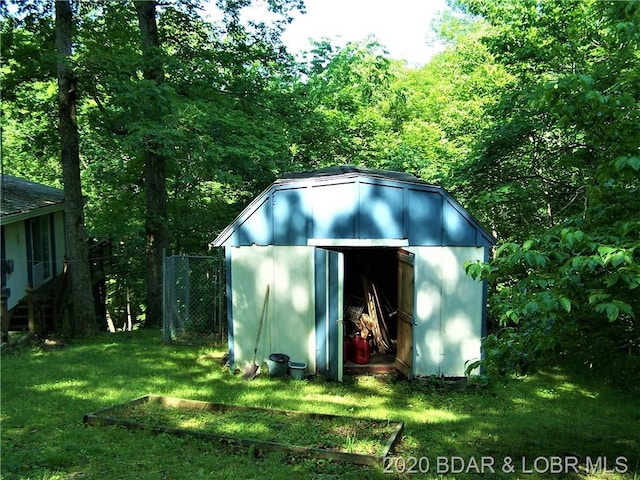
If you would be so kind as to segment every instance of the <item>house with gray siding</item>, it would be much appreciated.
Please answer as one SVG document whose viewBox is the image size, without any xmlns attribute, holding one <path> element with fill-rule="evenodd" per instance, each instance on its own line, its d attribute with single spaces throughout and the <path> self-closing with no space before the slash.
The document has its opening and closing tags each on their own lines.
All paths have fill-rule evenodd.
<svg viewBox="0 0 640 480">
<path fill-rule="evenodd" d="M 64 194 L 62 190 L 32 182 L 23 178 L 3 174 L 1 178 L 0 221 L 0 268 L 1 286 L 7 303 L 6 308 L 11 311 L 26 295 L 27 287 L 37 289 L 63 272 L 63 264 L 66 251 L 66 239 L 64 219 Z"/>
</svg>

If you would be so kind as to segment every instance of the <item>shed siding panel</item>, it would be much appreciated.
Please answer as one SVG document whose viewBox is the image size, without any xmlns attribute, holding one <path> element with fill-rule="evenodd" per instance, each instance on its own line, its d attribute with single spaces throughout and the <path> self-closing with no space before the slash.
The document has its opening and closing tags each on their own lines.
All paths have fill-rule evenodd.
<svg viewBox="0 0 640 480">
<path fill-rule="evenodd" d="M 356 225 L 358 202 L 358 191 L 354 182 L 349 183 L 315 187 L 311 187 L 313 208 L 312 238 L 356 238 L 357 225 Z"/>
<path fill-rule="evenodd" d="M 275 245 L 306 245 L 308 234 L 307 227 L 310 214 L 310 207 L 306 193 L 306 189 L 290 189 L 276 190 L 273 195 L 273 218 L 274 226 L 273 228 Z"/>
<path fill-rule="evenodd" d="M 234 362 L 237 367 L 244 368 L 246 364 L 251 362 L 253 358 L 259 320 L 267 284 L 271 284 L 273 275 L 273 247 L 266 247 L 252 246 L 252 247 L 231 248 L 231 271 L 233 340 Z M 257 360 L 259 364 L 268 357 L 269 353 L 268 331 L 271 315 L 268 308 L 265 317 L 261 337 L 257 352 Z M 269 299 L 273 298 L 273 293 Z"/>
<path fill-rule="evenodd" d="M 440 194 L 416 189 L 407 189 L 407 203 L 409 238 L 411 245 L 432 246 L 437 246 L 441 245 L 443 240 L 442 229 L 442 210 L 443 198 Z"/>
<path fill-rule="evenodd" d="M 479 358 L 483 316 L 483 285 L 467 276 L 464 271 L 464 262 L 484 259 L 484 249 L 477 247 L 415 247 L 409 249 L 416 254 L 415 274 L 416 278 L 415 336 L 416 354 L 414 366 L 414 375 L 430 375 L 443 374 L 447 376 L 464 376 L 465 362 Z"/>
<path fill-rule="evenodd" d="M 414 307 L 414 343 L 415 347 L 414 370 L 414 375 L 434 375 L 439 374 L 442 350 L 440 330 L 442 307 L 441 289 L 442 281 L 442 266 L 440 260 L 444 247 L 413 247 L 408 249 L 415 254 L 414 272 L 416 297 Z"/>
<path fill-rule="evenodd" d="M 306 362 L 310 371 L 315 371 L 315 319 L 313 259 L 314 248 L 306 247 L 274 247 L 274 265 L 272 287 L 274 292 L 272 314 L 270 326 L 271 343 L 272 353 L 276 352 L 287 354 L 293 362 Z"/>
<path fill-rule="evenodd" d="M 324 239 L 362 240 L 377 239 L 407 239 L 411 246 L 486 246 L 494 243 L 492 238 L 458 203 L 439 187 L 365 177 L 343 179 L 318 179 L 306 182 L 275 183 L 251 204 L 215 241 L 212 245 L 307 245 L 309 240 Z"/>
<path fill-rule="evenodd" d="M 475 246 L 476 242 L 477 230 L 468 217 L 461 212 L 448 201 L 445 200 L 443 210 L 443 219 L 444 241 L 444 245 Z"/>
<path fill-rule="evenodd" d="M 273 244 L 273 224 L 272 211 L 270 197 L 266 197 L 264 201 L 253 214 L 249 216 L 235 233 L 236 238 L 232 240 L 232 245 L 249 245 L 253 244 L 262 245 L 268 245 Z"/>
<path fill-rule="evenodd" d="M 359 238 L 367 239 L 393 238 L 405 238 L 403 211 L 404 213 L 403 197 L 403 188 L 361 183 L 360 188 L 359 210 L 360 214 L 360 227 Z"/>
<path fill-rule="evenodd" d="M 456 247 L 446 249 L 443 259 L 442 290 L 442 342 L 443 350 L 441 372 L 447 376 L 464 376 L 466 363 L 480 358 L 482 330 L 483 308 L 483 284 L 474 280 L 464 272 L 464 262 L 484 259 L 484 249 L 473 247 Z"/>
<path fill-rule="evenodd" d="M 252 246 L 250 247 L 232 248 L 232 261 L 231 278 L 232 292 L 234 364 L 241 368 L 252 362 L 261 311 L 267 284 L 271 290 L 257 353 L 257 364 L 262 364 L 271 353 L 284 353 L 290 356 L 292 360 L 308 362 L 310 369 L 315 369 L 315 344 L 312 259 L 313 247 L 290 247 Z"/>
</svg>

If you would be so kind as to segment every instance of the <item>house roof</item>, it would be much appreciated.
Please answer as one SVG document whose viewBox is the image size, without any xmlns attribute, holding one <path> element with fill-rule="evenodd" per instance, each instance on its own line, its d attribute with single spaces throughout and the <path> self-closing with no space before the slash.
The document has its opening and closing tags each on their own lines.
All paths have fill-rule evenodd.
<svg viewBox="0 0 640 480">
<path fill-rule="evenodd" d="M 2 218 L 2 224 L 9 223 L 28 218 L 45 214 L 64 209 L 64 192 L 59 189 L 32 182 L 23 178 L 2 174 L 1 182 L 0 214 Z"/>
<path fill-rule="evenodd" d="M 369 169 L 347 165 L 306 172 L 285 174 L 274 182 L 249 204 L 228 227 L 212 242 L 212 246 L 273 245 L 364 246 L 452 245 L 485 246 L 494 244 L 495 240 L 474 218 L 441 187 L 430 184 L 408 173 Z"/>
</svg>

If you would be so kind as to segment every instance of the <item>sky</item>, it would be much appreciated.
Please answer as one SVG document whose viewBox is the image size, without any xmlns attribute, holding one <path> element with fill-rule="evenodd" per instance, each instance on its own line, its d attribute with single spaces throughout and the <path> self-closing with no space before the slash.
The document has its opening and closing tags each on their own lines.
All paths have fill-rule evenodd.
<svg viewBox="0 0 640 480">
<path fill-rule="evenodd" d="M 291 53 L 295 54 L 310 49 L 309 39 L 318 40 L 328 37 L 335 46 L 342 46 L 351 41 L 361 41 L 371 34 L 387 49 L 391 58 L 404 60 L 411 66 L 419 66 L 427 63 L 432 55 L 443 49 L 435 43 L 431 23 L 439 11 L 447 9 L 446 0 L 305 0 L 306 14 L 296 14 L 293 22 L 289 25 L 282 38 Z M 254 19 L 265 19 L 263 0 L 256 0 L 247 15 Z"/>
</svg>

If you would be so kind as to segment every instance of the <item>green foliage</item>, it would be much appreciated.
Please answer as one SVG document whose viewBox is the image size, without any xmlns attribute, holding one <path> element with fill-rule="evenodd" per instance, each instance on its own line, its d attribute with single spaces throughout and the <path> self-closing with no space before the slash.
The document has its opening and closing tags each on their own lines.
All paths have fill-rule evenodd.
<svg viewBox="0 0 640 480">
<path fill-rule="evenodd" d="M 465 17 L 445 16 L 439 24 L 441 34 L 456 39 L 444 52 L 436 56 L 425 66 L 417 70 L 404 72 L 398 83 L 403 88 L 406 98 L 405 116 L 400 127 L 400 141 L 398 147 L 392 154 L 397 160 L 397 168 L 415 173 L 422 178 L 442 185 L 451 190 L 461 200 L 468 198 L 464 188 L 470 178 L 466 172 L 468 160 L 474 155 L 472 147 L 486 126 L 486 115 L 501 90 L 512 80 L 503 67 L 497 64 L 481 40 L 485 25 L 482 21 Z"/>
<path fill-rule="evenodd" d="M 504 244 L 497 250 L 495 259 L 489 264 L 467 264 L 467 272 L 476 278 L 489 279 L 495 291 L 490 304 L 490 313 L 503 327 L 485 340 L 486 364 L 495 364 L 491 371 L 498 373 L 531 371 L 532 365 L 540 365 L 560 359 L 585 366 L 590 370 L 625 384 L 631 384 L 636 381 L 640 372 L 640 324 L 637 317 L 640 307 L 638 288 L 640 284 L 640 242 L 637 235 L 639 223 L 625 222 L 617 234 L 588 234 L 577 226 L 551 229 L 543 236 L 531 238 L 523 244 Z M 624 370 L 614 370 L 613 366 L 623 362 L 626 366 Z"/>
<path fill-rule="evenodd" d="M 467 272 L 476 278 L 490 279 L 496 290 L 491 302 L 491 314 L 505 327 L 485 340 L 486 364 L 494 363 L 493 371 L 498 373 L 531 371 L 532 366 L 563 358 L 575 363 L 587 365 L 589 369 L 602 374 L 612 375 L 611 364 L 614 357 L 625 358 L 631 370 L 617 372 L 616 377 L 624 383 L 633 382 L 639 373 L 640 361 L 640 325 L 636 314 L 640 311 L 638 288 L 640 284 L 640 244 L 636 233 L 614 238 L 601 234 L 588 234 L 576 226 L 549 230 L 544 236 L 533 238 L 520 245 L 511 243 L 502 245 L 490 265 L 476 263 L 467 266 Z M 628 224 L 622 226 L 635 233 L 639 225 L 635 222 L 635 228 Z"/>
<path fill-rule="evenodd" d="M 467 271 L 477 277 L 492 281 L 491 315 L 502 327 L 486 340 L 485 366 L 492 372 L 523 371 L 561 359 L 586 366 L 593 371 L 628 385 L 640 379 L 640 337 L 638 291 L 640 276 L 638 209 L 640 120 L 639 59 L 638 55 L 640 6 L 637 2 L 468 2 L 464 2 L 471 12 L 481 15 L 491 24 L 483 40 L 499 62 L 519 80 L 509 87 L 493 114 L 506 120 L 493 122 L 485 141 L 478 142 L 476 160 L 468 164 L 477 183 L 486 178 L 488 186 L 471 200 L 495 226 L 504 240 L 490 265 L 469 265 Z"/>
<path fill-rule="evenodd" d="M 296 157 L 300 166 L 334 165 L 347 163 L 380 167 L 388 158 L 386 148 L 389 141 L 393 142 L 393 134 L 387 108 L 389 100 L 398 98 L 391 84 L 394 77 L 394 67 L 375 40 L 371 39 L 360 43 L 352 43 L 341 49 L 336 49 L 327 41 L 317 42 L 312 52 L 312 57 L 304 68 L 308 77 L 305 83 L 298 86 L 309 114 L 299 139 L 295 141 Z"/>
<path fill-rule="evenodd" d="M 113 312 L 127 309 L 116 298 L 129 298 L 135 308 L 143 304 L 145 212 L 142 151 L 148 143 L 167 160 L 169 229 L 172 237 L 170 250 L 175 252 L 204 253 L 215 234 L 234 218 L 239 208 L 269 183 L 290 162 L 290 146 L 300 121 L 301 109 L 294 90 L 295 72 L 292 58 L 283 50 L 279 38 L 280 25 L 274 28 L 258 25 L 245 26 L 237 23 L 238 2 L 221 2 L 223 21 L 216 25 L 204 22 L 190 2 L 177 2 L 159 7 L 159 33 L 163 47 L 162 56 L 166 74 L 161 85 L 144 79 L 140 70 L 142 63 L 139 31 L 132 2 L 91 1 L 78 4 L 73 62 L 79 85 L 78 114 L 81 142 L 83 190 L 87 198 L 85 217 L 90 235 L 111 237 L 115 245 Z M 51 12 L 42 9 L 29 10 L 28 5 L 2 26 L 3 55 L 10 59 L 3 63 L 3 171 L 60 187 L 61 183 L 55 97 L 55 55 Z M 286 17 L 301 2 L 277 1 L 270 6 Z"/>
<path fill-rule="evenodd" d="M 307 65 L 295 65 L 278 38 L 284 23 L 242 25 L 239 12 L 250 2 L 218 2 L 224 18 L 217 24 L 204 23 L 188 1 L 160 6 L 158 22 L 166 75 L 161 85 L 142 79 L 138 28 L 132 3 L 95 1 L 79 3 L 74 62 L 80 93 L 78 108 L 87 225 L 93 236 L 110 236 L 116 244 L 114 299 L 132 296 L 133 306 L 141 305 L 143 296 L 145 203 L 141 152 L 148 141 L 167 159 L 168 205 L 171 252 L 202 253 L 216 233 L 235 217 L 238 211 L 281 172 L 348 163 L 409 171 L 435 182 L 450 183 L 451 166 L 469 153 L 468 143 L 486 100 L 468 94 L 477 88 L 486 91 L 482 79 L 491 68 L 473 68 L 486 60 L 486 48 L 476 55 L 477 37 L 464 48 L 464 53 L 451 53 L 423 71 L 412 71 L 389 59 L 373 38 L 337 50 L 327 42 L 318 42 Z M 51 36 L 36 35 L 52 24 L 43 9 L 30 17 L 18 16 L 3 34 L 12 62 L 4 73 L 5 85 L 11 86 L 8 98 L 19 98 L 5 107 L 10 121 L 5 129 L 5 144 L 12 147 L 5 157 L 5 170 L 50 184 L 59 184 L 54 96 L 40 98 L 38 84 L 54 86 L 41 63 L 26 62 L 33 51 L 52 52 Z M 271 6 L 286 23 L 292 8 L 300 8 L 300 2 L 272 2 Z M 464 78 L 452 89 L 451 78 Z M 125 311 L 118 301 L 113 311 Z"/>
</svg>

